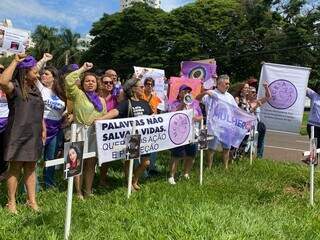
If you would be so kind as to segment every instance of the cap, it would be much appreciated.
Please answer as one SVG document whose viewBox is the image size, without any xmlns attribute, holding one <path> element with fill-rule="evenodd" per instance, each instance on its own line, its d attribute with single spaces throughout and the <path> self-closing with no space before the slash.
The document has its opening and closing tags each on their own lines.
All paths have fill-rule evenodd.
<svg viewBox="0 0 320 240">
<path fill-rule="evenodd" d="M 179 92 L 185 90 L 192 91 L 192 88 L 188 86 L 185 84 L 181 85 L 179 88 Z"/>
</svg>

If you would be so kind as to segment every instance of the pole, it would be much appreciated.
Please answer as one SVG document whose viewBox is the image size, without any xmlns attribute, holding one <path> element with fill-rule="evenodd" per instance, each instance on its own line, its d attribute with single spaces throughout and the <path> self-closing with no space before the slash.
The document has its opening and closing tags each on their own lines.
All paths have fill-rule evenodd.
<svg viewBox="0 0 320 240">
<path fill-rule="evenodd" d="M 253 163 L 253 145 L 255 130 L 255 128 L 251 128 L 250 135 L 249 134 L 250 142 L 250 165 L 254 164 Z"/>
<path fill-rule="evenodd" d="M 314 167 L 313 156 L 311 155 L 315 154 L 311 151 L 313 147 L 312 145 L 314 137 L 314 126 L 311 126 L 311 130 L 310 147 L 310 156 L 309 154 L 310 162 L 310 203 L 312 207 L 314 204 Z"/>
<path fill-rule="evenodd" d="M 203 154 L 204 150 L 202 148 L 200 151 L 200 185 L 204 184 L 203 183 L 203 156 L 204 158 Z M 203 123 L 203 119 L 202 118 L 200 125 L 200 129 L 203 129 L 204 125 Z"/>
<path fill-rule="evenodd" d="M 64 239 L 67 240 L 69 239 L 71 222 L 72 204 L 73 186 L 73 182 L 74 178 L 73 177 L 69 177 L 71 178 L 68 178 L 68 183 L 67 196 L 66 213 L 65 224 L 65 228 Z M 76 124 L 72 124 L 71 127 L 71 142 L 75 142 L 76 140 Z"/>
<path fill-rule="evenodd" d="M 130 159 L 129 166 L 128 183 L 127 198 L 129 199 L 132 193 L 132 185 L 133 171 L 133 167 L 134 159 Z M 135 134 L 136 130 L 136 123 L 134 119 L 133 124 L 132 134 Z M 129 154 L 128 152 L 127 154 Z"/>
</svg>

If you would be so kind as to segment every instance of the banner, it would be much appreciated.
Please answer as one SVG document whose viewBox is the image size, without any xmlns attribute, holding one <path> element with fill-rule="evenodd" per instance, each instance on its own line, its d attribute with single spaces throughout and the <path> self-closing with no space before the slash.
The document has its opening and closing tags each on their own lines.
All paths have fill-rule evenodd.
<svg viewBox="0 0 320 240">
<path fill-rule="evenodd" d="M 304 105 L 307 85 L 311 69 L 309 68 L 300 67 L 268 63 L 264 63 L 262 67 L 260 78 L 258 94 L 258 98 L 261 98 L 265 96 L 265 91 L 262 85 L 267 80 L 271 95 L 271 99 L 265 104 L 261 106 L 260 120 L 264 122 L 268 130 L 272 130 L 284 132 L 299 133 L 304 111 Z"/>
<path fill-rule="evenodd" d="M 187 110 L 185 111 L 181 111 L 156 115 L 138 117 L 99 121 L 95 122 L 98 151 L 99 165 L 104 163 L 126 158 L 126 148 L 128 144 L 128 136 L 132 134 L 133 126 L 135 122 L 137 132 L 136 130 L 135 134 L 141 134 L 140 151 L 141 154 L 147 154 L 173 148 L 191 143 L 193 140 L 193 110 Z"/>
<path fill-rule="evenodd" d="M 216 66 L 215 61 L 208 59 L 209 60 L 189 61 L 185 61 L 181 62 L 181 72 L 183 77 L 191 79 L 198 79 L 202 80 L 205 88 L 207 89 L 211 89 L 211 87 L 217 84 L 213 81 L 213 77 L 216 76 Z M 210 65 L 209 62 L 213 62 Z"/>
<path fill-rule="evenodd" d="M 211 104 L 208 107 L 207 126 L 208 130 L 208 134 L 216 136 L 218 140 L 227 145 L 238 148 L 245 136 L 256 123 L 256 117 L 253 115 L 246 112 L 241 109 L 226 102 L 221 100 L 214 96 L 212 96 Z"/>
<path fill-rule="evenodd" d="M 28 44 L 29 44 L 29 32 L 18 29 L 13 28 L 9 28 L 2 26 L 0 26 L 0 52 L 4 51 L 6 52 L 7 51 L 15 53 L 24 53 Z"/>
<path fill-rule="evenodd" d="M 170 102 L 172 102 L 176 100 L 179 92 L 179 87 L 184 84 L 192 88 L 192 92 L 191 93 L 194 99 L 201 91 L 201 80 L 199 79 L 192 79 L 175 77 L 171 77 L 170 80 L 169 103 Z"/>
</svg>

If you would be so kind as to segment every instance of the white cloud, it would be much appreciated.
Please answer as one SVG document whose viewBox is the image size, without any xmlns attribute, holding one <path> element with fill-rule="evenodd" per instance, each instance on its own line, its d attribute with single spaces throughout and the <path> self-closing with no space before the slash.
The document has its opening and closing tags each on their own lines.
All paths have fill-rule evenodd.
<svg viewBox="0 0 320 240">
<path fill-rule="evenodd" d="M 165 10 L 166 11 L 171 11 L 173 9 L 180 7 L 184 5 L 195 1 L 196 0 L 162 0 L 161 3 L 161 8 Z"/>
<path fill-rule="evenodd" d="M 21 0 L 0 0 L 0 8 L 2 13 L 5 13 L 8 18 L 12 19 L 13 23 L 15 19 L 25 18 L 26 22 L 29 19 L 39 19 L 49 20 L 74 28 L 79 24 L 77 18 L 62 12 L 57 9 L 52 9 L 43 4 L 36 0 L 27 0 L 29 1 Z"/>
</svg>

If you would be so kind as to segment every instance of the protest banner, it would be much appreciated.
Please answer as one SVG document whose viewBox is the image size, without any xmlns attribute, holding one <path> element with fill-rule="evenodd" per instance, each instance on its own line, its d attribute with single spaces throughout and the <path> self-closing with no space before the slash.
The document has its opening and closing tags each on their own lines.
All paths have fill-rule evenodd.
<svg viewBox="0 0 320 240">
<path fill-rule="evenodd" d="M 262 67 L 260 78 L 258 94 L 258 98 L 265 97 L 265 91 L 262 85 L 266 80 L 271 93 L 271 99 L 265 104 L 261 106 L 260 120 L 264 122 L 268 130 L 280 131 L 282 132 L 299 133 L 304 111 L 304 105 L 307 85 L 311 69 L 307 68 L 269 63 L 264 63 Z"/>
<path fill-rule="evenodd" d="M 209 135 L 217 136 L 218 140 L 230 146 L 238 148 L 247 133 L 252 129 L 256 122 L 256 117 L 253 115 L 248 113 L 241 109 L 215 97 L 216 96 L 211 96 L 211 103 L 208 108 L 207 125 Z"/>
<path fill-rule="evenodd" d="M 172 102 L 176 100 L 179 92 L 179 87 L 184 84 L 192 88 L 192 92 L 191 93 L 194 99 L 201 91 L 201 80 L 199 79 L 190 79 L 182 77 L 171 77 L 170 80 L 169 100 L 169 102 Z"/>
<path fill-rule="evenodd" d="M 132 133 L 132 128 L 135 123 L 136 133 L 141 135 L 141 141 L 140 154 L 146 154 L 173 148 L 191 143 L 193 140 L 193 110 L 186 110 L 158 115 L 144 116 L 132 118 L 127 118 L 110 120 L 98 121 L 95 123 L 97 140 L 99 165 L 106 162 L 114 161 L 120 159 L 125 159 L 126 155 L 126 150 L 128 143 L 128 138 Z"/>
<path fill-rule="evenodd" d="M 191 79 L 199 79 L 203 81 L 203 84 L 206 89 L 211 89 L 211 87 L 217 84 L 214 82 L 214 78 L 216 75 L 216 65 L 214 59 L 213 62 L 211 58 L 207 60 L 189 61 L 185 61 L 181 62 L 181 72 L 183 77 Z"/>
<path fill-rule="evenodd" d="M 0 52 L 7 52 L 20 53 L 24 53 L 28 44 L 29 44 L 29 33 L 26 31 L 14 28 L 9 28 L 2 26 L 0 26 Z"/>
</svg>

